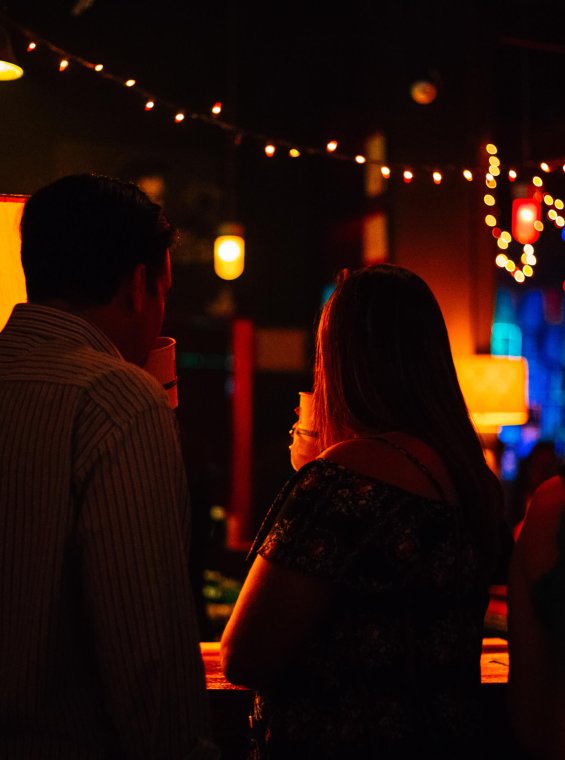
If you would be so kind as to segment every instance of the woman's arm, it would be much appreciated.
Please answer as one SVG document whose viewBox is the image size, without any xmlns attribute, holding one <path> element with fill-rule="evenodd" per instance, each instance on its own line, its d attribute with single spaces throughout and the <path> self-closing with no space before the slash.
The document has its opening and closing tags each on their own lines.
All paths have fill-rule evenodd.
<svg viewBox="0 0 565 760">
<path fill-rule="evenodd" d="M 316 626 L 320 623 L 330 603 L 333 592 L 332 586 L 284 566 L 280 563 L 267 560 L 258 555 L 249 572 L 221 639 L 221 655 L 224 674 L 230 682 L 252 688 L 262 688 L 273 682 L 284 667 L 298 652 Z"/>
<path fill-rule="evenodd" d="M 532 584 L 551 568 L 556 559 L 555 540 L 565 494 L 560 478 L 553 478 L 539 488 L 534 495 L 521 533 L 515 547 L 511 562 L 508 586 L 508 624 L 510 663 L 509 686 L 509 704 L 511 721 L 520 744 L 535 757 L 547 757 L 553 734 L 557 692 L 554 676 L 555 664 L 551 662 L 551 652 L 547 635 L 539 621 L 532 603 Z"/>
</svg>

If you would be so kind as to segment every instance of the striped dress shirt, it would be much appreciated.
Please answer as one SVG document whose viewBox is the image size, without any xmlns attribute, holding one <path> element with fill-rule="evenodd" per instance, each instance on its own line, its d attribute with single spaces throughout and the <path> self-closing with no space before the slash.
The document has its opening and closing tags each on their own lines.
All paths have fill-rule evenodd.
<svg viewBox="0 0 565 760">
<path fill-rule="evenodd" d="M 136 758 L 159 760 L 216 757 L 216 751 L 209 739 L 209 715 L 192 592 L 188 572 L 189 506 L 185 471 L 179 448 L 177 422 L 159 383 L 143 370 L 125 361 L 111 341 L 97 327 L 69 313 L 33 304 L 17 304 L 0 337 L 0 757 L 4 759 L 65 760 Z"/>
</svg>

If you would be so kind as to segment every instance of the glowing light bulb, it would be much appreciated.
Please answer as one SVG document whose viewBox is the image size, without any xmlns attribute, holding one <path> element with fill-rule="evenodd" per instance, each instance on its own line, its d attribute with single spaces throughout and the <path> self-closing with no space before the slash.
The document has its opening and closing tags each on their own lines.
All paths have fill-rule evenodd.
<svg viewBox="0 0 565 760">
<path fill-rule="evenodd" d="M 434 171 L 432 175 L 434 183 L 438 186 L 442 181 L 442 174 L 438 171 Z"/>
<path fill-rule="evenodd" d="M 359 154 L 355 156 L 355 159 L 356 163 L 361 164 L 362 164 L 366 163 L 366 159 L 364 155 Z"/>
<path fill-rule="evenodd" d="M 515 270 L 517 271 L 514 271 L 514 277 L 517 282 L 522 283 L 524 282 L 525 278 L 523 271 L 519 270 Z"/>
<path fill-rule="evenodd" d="M 273 157 L 276 151 L 276 147 L 272 144 L 269 144 L 265 146 L 264 151 L 268 158 L 269 157 Z"/>
<path fill-rule="evenodd" d="M 508 260 L 507 256 L 503 253 L 501 253 L 496 256 L 495 262 L 498 267 L 503 268 L 505 267 Z"/>
<path fill-rule="evenodd" d="M 101 72 L 102 71 L 104 67 L 103 64 L 98 64 L 94 66 L 94 70 L 97 72 Z"/>
<path fill-rule="evenodd" d="M 554 202 L 555 208 L 561 210 L 563 209 L 565 205 L 563 201 L 561 199 L 557 198 Z"/>
<path fill-rule="evenodd" d="M 473 180 L 473 175 L 471 171 L 467 169 L 463 170 L 463 175 L 466 180 L 470 182 L 471 181 Z"/>
<path fill-rule="evenodd" d="M 221 114 L 222 108 L 222 103 L 218 101 L 219 102 L 214 103 L 214 104 L 211 109 L 212 114 L 217 115 Z"/>
<path fill-rule="evenodd" d="M 148 100 L 145 104 L 145 110 L 147 111 L 152 110 L 155 106 L 155 102 L 152 100 Z"/>
<path fill-rule="evenodd" d="M 181 123 L 185 118 L 185 114 L 181 112 L 179 112 L 175 115 L 174 119 L 176 123 Z"/>
<path fill-rule="evenodd" d="M 495 201 L 494 197 L 490 194 L 486 194 L 483 199 L 486 206 L 493 206 L 495 205 Z"/>
<path fill-rule="evenodd" d="M 403 176 L 404 182 L 408 184 L 412 181 L 414 175 L 413 175 L 412 171 L 408 170 L 403 171 Z"/>
<path fill-rule="evenodd" d="M 490 154 L 490 155 L 494 155 L 497 154 L 498 150 L 495 144 L 490 143 L 486 145 L 486 152 Z"/>
<path fill-rule="evenodd" d="M 60 72 L 64 72 L 68 67 L 69 65 L 69 61 L 66 59 L 62 59 L 59 64 L 59 70 Z"/>
<path fill-rule="evenodd" d="M 548 164 L 546 162 L 542 162 L 541 164 L 540 162 L 540 169 L 545 172 L 547 173 L 550 172 L 550 168 Z"/>
<path fill-rule="evenodd" d="M 543 198 L 544 203 L 547 205 L 553 205 L 553 198 L 551 195 L 547 194 L 545 194 Z"/>
<path fill-rule="evenodd" d="M 289 151 L 289 156 L 293 158 L 296 158 L 300 156 L 300 152 L 299 150 L 295 148 L 291 148 Z"/>
<path fill-rule="evenodd" d="M 330 140 L 326 145 L 326 151 L 330 153 L 334 152 L 336 151 L 338 146 L 338 142 L 335 140 Z"/>
<path fill-rule="evenodd" d="M 514 169 L 510 169 L 508 172 L 508 177 L 511 182 L 515 181 L 517 177 L 517 173 Z"/>
<path fill-rule="evenodd" d="M 494 215 L 488 213 L 485 217 L 485 221 L 486 225 L 490 227 L 494 227 L 496 225 L 497 221 Z"/>
<path fill-rule="evenodd" d="M 390 178 L 391 174 L 391 169 L 387 166 L 382 166 L 380 170 L 383 177 L 386 179 Z"/>
<path fill-rule="evenodd" d="M 129 88 L 133 87 L 136 83 L 136 80 L 134 79 L 129 79 L 125 81 L 125 86 Z"/>
<path fill-rule="evenodd" d="M 522 270 L 523 274 L 527 277 L 529 277 L 533 276 L 534 271 L 532 267 L 530 265 L 526 264 L 523 268 Z"/>
<path fill-rule="evenodd" d="M 31 52 L 35 50 L 36 50 L 37 46 L 36 42 L 30 41 L 27 47 L 27 52 Z"/>
<path fill-rule="evenodd" d="M 532 180 L 532 183 L 537 187 L 542 187 L 543 185 L 543 180 L 538 176 L 534 176 Z"/>
<path fill-rule="evenodd" d="M 508 242 L 501 237 L 499 237 L 497 241 L 497 246 L 502 250 L 506 250 L 508 247 Z"/>
<path fill-rule="evenodd" d="M 510 272 L 511 272 L 515 271 L 516 267 L 515 263 L 511 260 L 508 260 L 505 265 L 506 270 Z"/>
</svg>

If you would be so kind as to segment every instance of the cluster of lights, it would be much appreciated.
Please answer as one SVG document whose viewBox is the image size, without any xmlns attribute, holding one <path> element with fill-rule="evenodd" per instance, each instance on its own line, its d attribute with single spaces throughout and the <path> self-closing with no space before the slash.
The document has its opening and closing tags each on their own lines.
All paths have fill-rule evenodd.
<svg viewBox="0 0 565 760">
<path fill-rule="evenodd" d="M 531 228 L 532 233 L 530 242 L 516 240 L 516 235 L 501 227 L 497 216 L 495 190 L 502 172 L 498 151 L 495 145 L 489 143 L 486 147 L 489 163 L 485 178 L 486 191 L 482 199 L 489 212 L 485 216 L 485 224 L 490 228 L 499 250 L 494 262 L 498 267 L 505 270 L 520 284 L 533 276 L 537 259 L 533 244 L 545 227 L 537 212 L 537 207 L 542 201 L 547 210 L 547 218 L 565 234 L 564 201 L 560 198 L 556 198 L 543 190 L 544 181 L 540 175 L 534 175 L 530 181 L 533 186 L 532 199 L 522 199 L 519 212 L 523 223 Z M 519 262 L 510 253 L 510 247 L 514 244 L 521 247 Z M 552 172 L 552 167 L 545 161 L 538 166 L 543 173 Z M 510 169 L 507 174 L 509 181 L 514 182 L 518 175 L 515 169 Z M 560 167 L 565 173 L 565 164 Z"/>
</svg>

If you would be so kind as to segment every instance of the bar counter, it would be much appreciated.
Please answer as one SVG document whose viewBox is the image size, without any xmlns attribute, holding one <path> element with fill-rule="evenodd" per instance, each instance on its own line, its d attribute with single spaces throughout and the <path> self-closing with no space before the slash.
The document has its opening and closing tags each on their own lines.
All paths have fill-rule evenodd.
<svg viewBox="0 0 565 760">
<path fill-rule="evenodd" d="M 225 678 L 221 669 L 219 650 L 220 642 L 201 642 L 201 649 L 205 670 L 207 687 L 211 710 L 214 735 L 222 751 L 222 760 L 242 760 L 245 756 L 245 749 L 247 737 L 248 716 L 254 693 L 246 688 L 232 685 Z M 509 744 L 505 702 L 505 689 L 508 679 L 508 655 L 507 642 L 504 638 L 484 638 L 481 660 L 481 677 L 486 714 L 489 721 L 485 734 L 488 739 L 489 749 L 493 750 L 496 745 L 508 750 Z"/>
</svg>

